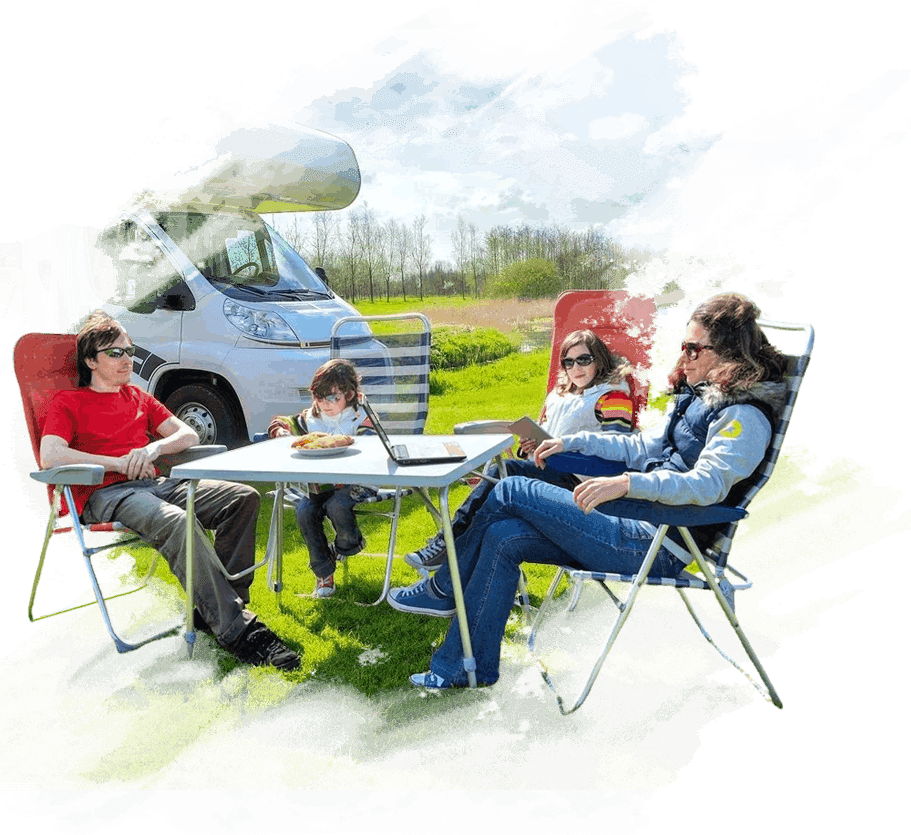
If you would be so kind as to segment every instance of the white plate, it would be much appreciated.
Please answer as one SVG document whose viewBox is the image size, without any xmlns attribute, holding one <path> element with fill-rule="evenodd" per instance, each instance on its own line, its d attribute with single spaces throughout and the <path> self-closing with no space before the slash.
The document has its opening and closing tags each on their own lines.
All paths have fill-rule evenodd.
<svg viewBox="0 0 911 835">
<path fill-rule="evenodd" d="M 331 448 L 315 449 L 296 449 L 292 448 L 292 456 L 307 458 L 316 457 L 323 457 L 336 456 L 351 452 L 357 452 L 353 445 L 347 445 L 349 446 Z"/>
</svg>

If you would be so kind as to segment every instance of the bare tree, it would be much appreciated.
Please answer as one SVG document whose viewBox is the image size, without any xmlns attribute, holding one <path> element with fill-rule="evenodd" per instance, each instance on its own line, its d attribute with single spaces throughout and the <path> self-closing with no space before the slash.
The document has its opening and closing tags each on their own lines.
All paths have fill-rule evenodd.
<svg viewBox="0 0 911 835">
<path fill-rule="evenodd" d="M 462 215 L 459 215 L 456 229 L 451 234 L 451 239 L 453 258 L 460 277 L 461 291 L 462 298 L 465 298 L 465 270 L 468 263 L 468 235 L 466 223 Z"/>
<path fill-rule="evenodd" d="M 325 266 L 332 262 L 332 249 L 337 235 L 339 223 L 338 215 L 333 212 L 317 212 L 312 214 L 311 252 L 314 265 L 321 265 Z"/>
<path fill-rule="evenodd" d="M 406 269 L 412 247 L 412 235 L 410 229 L 404 224 L 398 226 L 393 219 L 389 225 L 391 237 L 390 246 L 391 260 L 394 260 L 400 278 L 403 302 L 406 299 Z"/>
<path fill-rule="evenodd" d="M 381 255 L 381 230 L 377 223 L 375 212 L 365 203 L 359 217 L 359 237 L 362 258 L 367 270 L 368 286 L 369 297 L 371 302 L 375 302 L 375 294 L 374 277 Z"/>
<path fill-rule="evenodd" d="M 360 227 L 360 219 L 357 213 L 351 211 L 347 216 L 348 223 L 345 232 L 341 258 L 349 284 L 348 300 L 354 302 L 357 298 L 356 281 L 358 269 L 361 260 Z"/>
<path fill-rule="evenodd" d="M 432 255 L 432 242 L 430 236 L 426 234 L 425 230 L 427 223 L 426 215 L 422 214 L 413 221 L 411 239 L 411 255 L 414 266 L 418 273 L 418 289 L 420 300 L 424 299 L 424 276 Z"/>
</svg>

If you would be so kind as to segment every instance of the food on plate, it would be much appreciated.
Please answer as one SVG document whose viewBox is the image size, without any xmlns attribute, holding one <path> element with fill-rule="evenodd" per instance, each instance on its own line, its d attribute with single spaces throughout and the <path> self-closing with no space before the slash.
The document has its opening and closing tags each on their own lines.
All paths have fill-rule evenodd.
<svg viewBox="0 0 911 835">
<path fill-rule="evenodd" d="M 338 448 L 352 445 L 354 442 L 354 437 L 347 435 L 330 434 L 322 432 L 310 432 L 300 437 L 292 443 L 292 447 L 298 449 L 327 449 Z"/>
</svg>

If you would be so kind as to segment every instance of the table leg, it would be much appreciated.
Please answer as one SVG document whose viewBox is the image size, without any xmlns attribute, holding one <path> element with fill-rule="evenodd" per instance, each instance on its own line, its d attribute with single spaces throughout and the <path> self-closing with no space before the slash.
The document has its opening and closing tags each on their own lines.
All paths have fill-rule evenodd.
<svg viewBox="0 0 911 835">
<path fill-rule="evenodd" d="M 195 494 L 199 479 L 191 479 L 188 488 L 186 506 L 186 543 L 185 588 L 187 603 L 185 639 L 187 643 L 188 659 L 192 657 L 196 636 L 194 625 L 194 575 L 195 553 Z"/>
<path fill-rule="evenodd" d="M 277 597 L 277 604 L 281 609 L 282 575 L 283 537 L 284 491 L 286 485 L 282 483 L 275 483 L 275 495 L 266 548 L 267 559 L 269 564 L 267 582 Z"/>
<path fill-rule="evenodd" d="M 477 687 L 476 672 L 476 662 L 473 655 L 461 582 L 458 566 L 448 502 L 449 485 L 439 488 L 439 498 L 441 515 L 442 529 L 447 548 L 447 555 L 453 587 L 453 591 L 456 605 L 456 612 L 463 649 L 463 666 L 467 675 L 469 687 L 473 688 Z"/>
</svg>

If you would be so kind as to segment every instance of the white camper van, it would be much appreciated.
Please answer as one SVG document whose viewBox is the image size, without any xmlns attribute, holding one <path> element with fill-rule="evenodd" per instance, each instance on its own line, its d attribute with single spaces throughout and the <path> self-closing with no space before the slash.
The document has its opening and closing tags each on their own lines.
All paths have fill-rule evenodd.
<svg viewBox="0 0 911 835">
<path fill-rule="evenodd" d="M 104 308 L 124 325 L 136 346 L 133 382 L 152 393 L 198 432 L 202 443 L 240 444 L 266 429 L 271 415 L 296 413 L 311 402 L 308 386 L 315 370 L 328 359 L 330 331 L 336 320 L 358 313 L 330 290 L 303 259 L 261 216 L 279 212 L 337 209 L 350 205 L 359 191 L 360 175 L 352 149 L 339 139 L 315 131 L 274 129 L 236 132 L 219 146 L 219 158 L 193 173 L 172 192 L 129 210 L 99 236 L 99 247 L 110 261 L 116 292 Z"/>
</svg>

